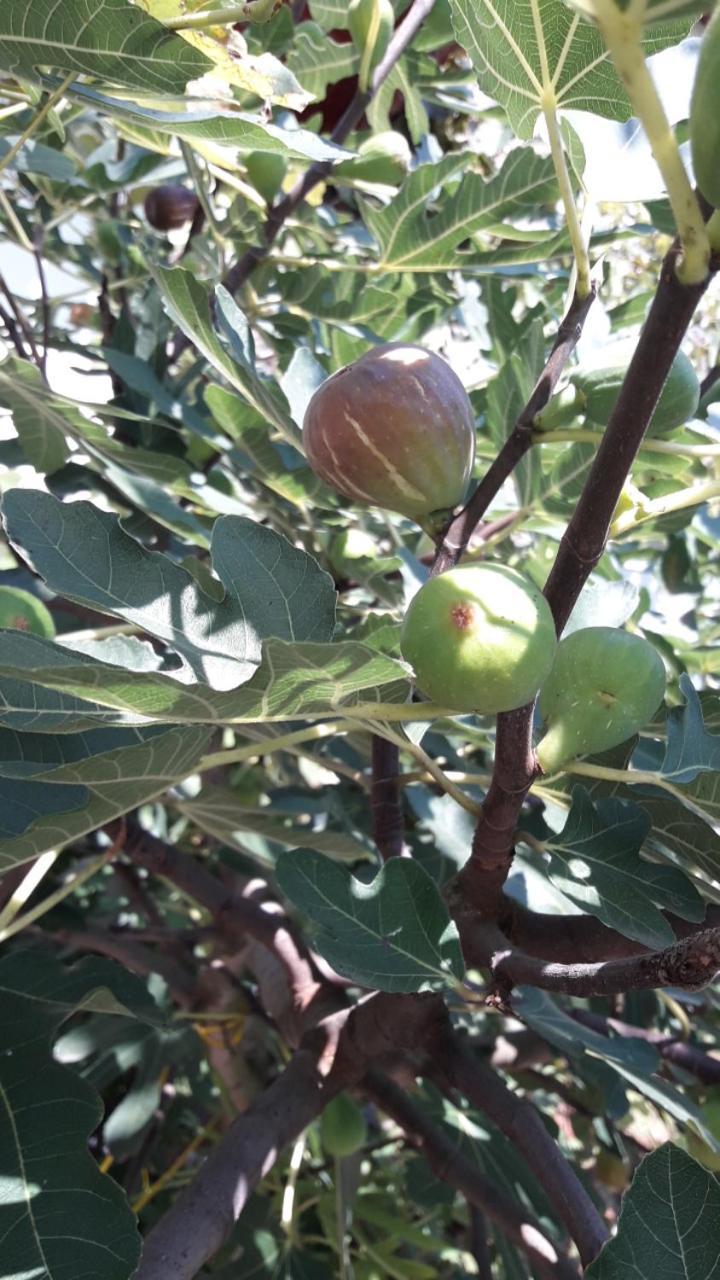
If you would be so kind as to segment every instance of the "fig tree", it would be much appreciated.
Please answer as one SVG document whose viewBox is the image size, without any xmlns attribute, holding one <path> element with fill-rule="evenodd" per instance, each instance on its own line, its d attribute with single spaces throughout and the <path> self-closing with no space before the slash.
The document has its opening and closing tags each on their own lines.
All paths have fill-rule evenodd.
<svg viewBox="0 0 720 1280">
<path fill-rule="evenodd" d="M 720 207 L 720 10 L 718 10 L 709 23 L 701 44 L 690 108 L 690 136 L 693 167 L 697 184 L 704 197 L 716 208 Z"/>
<path fill-rule="evenodd" d="M 199 209 L 199 201 L 191 191 L 181 185 L 165 184 L 153 188 L 147 195 L 144 202 L 144 209 L 147 222 L 157 230 L 165 232 L 175 230 L 192 221 Z"/>
<path fill-rule="evenodd" d="M 673 430 L 685 424 L 697 411 L 700 395 L 700 384 L 692 364 L 686 355 L 680 350 L 674 360 L 648 427 L 648 434 L 657 434 Z M 585 397 L 584 410 L 587 418 L 599 425 L 606 425 L 615 406 L 627 369 L 622 365 L 608 368 L 577 372 L 573 376 L 573 382 Z"/>
<path fill-rule="evenodd" d="M 475 448 L 475 426 L 472 406 L 459 378 L 441 357 L 419 346 L 396 343 L 376 347 L 325 381 L 311 398 L 304 419 L 303 433 L 309 464 L 321 479 L 347 498 L 371 503 L 422 521 L 432 516 L 435 524 L 463 499 L 473 465 Z"/>
<path fill-rule="evenodd" d="M 627 740 L 650 720 L 663 700 L 666 678 L 663 662 L 651 644 L 643 638 L 615 628 L 593 627 L 575 631 L 560 642 L 551 672 L 541 691 L 540 709 L 547 731 L 537 747 L 537 757 L 544 773 L 554 773 L 578 756 L 607 750 Z"/>
<path fill-rule="evenodd" d="M 358 571 L 374 564 L 380 555 L 377 544 L 371 537 L 360 529 L 351 528 L 335 534 L 328 545 L 328 558 L 338 577 L 352 579 Z"/>
<path fill-rule="evenodd" d="M 458 567 L 427 581 L 413 598 L 403 622 L 400 645 L 404 659 L 413 667 L 419 688 L 437 704 L 462 711 L 488 715 L 517 708 L 531 701 L 551 671 L 557 643 L 553 617 L 543 594 L 517 571 L 501 565 L 485 563 Z"/>
<path fill-rule="evenodd" d="M 320 1123 L 320 1134 L 322 1146 L 327 1154 L 334 1157 L 342 1158 L 355 1153 L 364 1145 L 367 1135 L 366 1121 L 360 1108 L 347 1094 L 341 1093 L 330 1101 L 323 1112 Z"/>
<path fill-rule="evenodd" d="M 388 130 L 377 134 L 365 140 L 360 146 L 356 156 L 335 166 L 332 173 L 333 181 L 353 181 L 391 185 L 398 185 L 408 173 L 412 158 L 410 148 L 404 136 L 395 130 Z"/>
</svg>

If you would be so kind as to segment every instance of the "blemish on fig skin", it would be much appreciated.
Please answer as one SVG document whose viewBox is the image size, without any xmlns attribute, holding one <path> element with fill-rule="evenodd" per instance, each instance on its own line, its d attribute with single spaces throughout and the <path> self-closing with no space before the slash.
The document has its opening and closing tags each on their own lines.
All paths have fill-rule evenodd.
<svg viewBox="0 0 720 1280">
<path fill-rule="evenodd" d="M 459 603 L 452 607 L 450 613 L 452 623 L 458 630 L 462 631 L 469 630 L 473 625 L 475 613 L 473 606 L 467 603 Z"/>
</svg>

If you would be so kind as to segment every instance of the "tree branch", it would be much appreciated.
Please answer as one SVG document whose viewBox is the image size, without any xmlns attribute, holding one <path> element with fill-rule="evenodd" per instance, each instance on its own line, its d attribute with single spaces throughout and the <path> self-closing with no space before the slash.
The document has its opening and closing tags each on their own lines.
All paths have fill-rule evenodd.
<svg viewBox="0 0 720 1280">
<path fill-rule="evenodd" d="M 582 299 L 576 293 L 565 316 L 560 325 L 549 357 L 527 403 L 520 414 L 505 443 L 466 505 L 452 520 L 442 535 L 432 573 L 437 574 L 455 566 L 466 549 L 473 533 L 496 495 L 533 443 L 533 430 L 535 417 L 546 405 L 553 393 L 565 366 L 579 339 L 589 311 L 596 295 L 594 290 Z"/>
<path fill-rule="evenodd" d="M 629 958 L 592 964 L 582 963 L 567 964 L 549 963 L 509 946 L 501 931 L 489 923 L 485 928 L 486 944 L 485 964 L 501 997 L 507 1000 L 514 986 L 527 985 L 578 997 L 601 996 L 636 990 L 676 987 L 687 990 L 698 990 L 706 986 L 720 970 L 720 929 L 706 929 L 663 950 Z M 474 935 L 477 945 L 481 930 Z"/>
<path fill-rule="evenodd" d="M 646 1029 L 611 1018 L 605 1018 L 590 1011 L 579 1009 L 573 1009 L 568 1011 L 576 1021 L 608 1037 L 631 1038 L 641 1039 L 655 1046 L 661 1057 L 695 1076 L 704 1084 L 713 1085 L 720 1085 L 720 1059 L 714 1058 L 698 1046 L 666 1035 L 653 1029 Z"/>
<path fill-rule="evenodd" d="M 474 1163 L 457 1149 L 457 1141 L 451 1139 L 445 1131 L 431 1120 L 400 1086 L 378 1070 L 372 1070 L 364 1077 L 363 1086 L 371 1099 L 403 1130 L 417 1140 L 421 1150 L 437 1177 L 460 1192 L 471 1206 L 475 1206 L 494 1221 L 511 1241 L 527 1255 L 529 1261 L 544 1280 L 577 1280 L 578 1270 L 560 1255 L 537 1221 L 521 1211 L 519 1204 L 503 1195 L 492 1182 L 483 1176 Z"/>
<path fill-rule="evenodd" d="M 498 1075 L 472 1055 L 457 1036 L 448 1034 L 443 1046 L 442 1071 L 438 1073 L 438 1083 L 445 1093 L 455 1088 L 488 1117 L 514 1145 L 540 1182 L 577 1247 L 584 1266 L 588 1266 L 600 1250 L 608 1237 L 607 1229 L 592 1201 L 545 1126 L 536 1109 L 527 1101 L 512 1092 Z"/>
<path fill-rule="evenodd" d="M 437 1037 L 447 1018 L 443 1003 L 439 996 L 391 996 L 377 994 L 355 1008 L 334 1014 L 307 1035 L 285 1070 L 247 1112 L 237 1118 L 193 1181 L 147 1235 L 136 1280 L 191 1280 L 224 1243 L 256 1184 L 271 1170 L 280 1152 L 308 1126 L 339 1091 L 358 1082 L 373 1061 L 403 1049 L 410 1050 Z"/>
<path fill-rule="evenodd" d="M 405 831 L 402 792 L 400 784 L 400 754 L 398 746 L 377 735 L 372 735 L 371 744 L 372 771 L 371 804 L 374 841 L 384 861 L 403 854 Z"/>
</svg>

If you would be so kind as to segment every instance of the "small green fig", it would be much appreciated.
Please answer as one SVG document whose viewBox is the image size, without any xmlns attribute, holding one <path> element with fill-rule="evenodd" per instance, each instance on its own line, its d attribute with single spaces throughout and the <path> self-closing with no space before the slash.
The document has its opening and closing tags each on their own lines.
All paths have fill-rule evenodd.
<svg viewBox="0 0 720 1280">
<path fill-rule="evenodd" d="M 704 197 L 716 208 L 720 207 L 720 10 L 717 9 L 706 30 L 701 44 L 695 80 L 691 100 L 689 127 L 693 168 L 697 184 Z"/>
<path fill-rule="evenodd" d="M 281 187 L 287 170 L 287 161 L 283 155 L 266 152 L 252 152 L 246 156 L 244 162 L 247 174 L 252 184 L 267 204 L 271 204 Z"/>
<path fill-rule="evenodd" d="M 22 630 L 34 634 L 50 638 L 55 635 L 55 626 L 52 616 L 47 608 L 36 596 L 22 589 L 8 586 L 0 586 L 0 628 Z"/>
<path fill-rule="evenodd" d="M 360 146 L 356 156 L 335 166 L 332 173 L 333 180 L 384 184 L 397 186 L 408 173 L 412 157 L 409 145 L 403 135 L 393 129 L 376 134 L 365 140 Z"/>
<path fill-rule="evenodd" d="M 484 563 L 459 567 L 426 581 L 412 600 L 403 623 L 400 645 L 404 659 L 413 667 L 420 689 L 439 705 L 460 711 L 490 714 L 512 710 L 531 701 L 551 671 L 557 643 L 553 617 L 543 594 L 517 571 L 498 564 Z"/>
<path fill-rule="evenodd" d="M 324 482 L 349 499 L 371 503 L 416 519 L 433 516 L 435 524 L 463 499 L 474 463 L 475 427 L 473 410 L 462 383 L 447 363 L 439 356 L 419 346 L 396 343 L 376 347 L 326 380 L 310 398 L 302 428 L 309 465 Z"/>
<path fill-rule="evenodd" d="M 700 395 L 700 384 L 692 364 L 686 355 L 680 350 L 674 360 L 648 427 L 648 434 L 657 434 L 673 430 L 685 424 L 697 412 Z M 628 368 L 622 366 L 590 370 L 584 373 L 576 372 L 573 376 L 573 381 L 586 398 L 584 407 L 587 418 L 599 425 L 606 425 L 614 408 Z"/>
<path fill-rule="evenodd" d="M 350 528 L 333 536 L 328 547 L 328 559 L 339 578 L 353 578 L 356 572 L 376 563 L 379 557 L 379 551 L 376 543 L 371 537 L 360 529 Z"/>
<path fill-rule="evenodd" d="M 395 15 L 391 0 L 351 0 L 348 10 L 348 24 L 354 44 L 360 55 L 359 86 L 363 91 L 368 89 L 372 72 L 385 55 L 394 29 Z"/>
<path fill-rule="evenodd" d="M 367 1137 L 367 1125 L 361 1109 L 346 1093 L 340 1093 L 329 1102 L 322 1114 L 320 1125 L 320 1135 L 322 1146 L 328 1155 L 339 1158 L 346 1157 L 353 1154 L 363 1146 Z"/>
<path fill-rule="evenodd" d="M 615 628 L 593 626 L 572 633 L 560 642 L 551 672 L 541 691 L 540 709 L 547 731 L 537 747 L 537 758 L 544 773 L 554 773 L 578 756 L 607 750 L 627 740 L 653 717 L 664 697 L 666 678 L 663 662 L 651 644 L 643 638 Z"/>
</svg>

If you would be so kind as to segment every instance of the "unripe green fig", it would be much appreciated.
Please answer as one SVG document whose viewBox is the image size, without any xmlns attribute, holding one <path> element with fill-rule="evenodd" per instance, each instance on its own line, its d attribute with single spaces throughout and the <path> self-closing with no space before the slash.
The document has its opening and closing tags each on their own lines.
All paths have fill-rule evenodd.
<svg viewBox="0 0 720 1280">
<path fill-rule="evenodd" d="M 680 350 L 674 360 L 648 427 L 648 434 L 657 434 L 673 430 L 685 424 L 697 411 L 700 395 L 700 384 L 692 364 L 686 355 Z M 606 425 L 614 408 L 627 371 L 625 365 L 574 373 L 573 380 L 585 397 L 585 412 L 588 419 L 599 425 Z"/>
<path fill-rule="evenodd" d="M 282 155 L 268 152 L 253 152 L 246 157 L 244 162 L 247 174 L 252 184 L 267 203 L 271 204 L 281 187 L 287 170 L 287 161 Z"/>
<path fill-rule="evenodd" d="M 412 599 L 403 624 L 400 645 L 403 657 L 413 667 L 419 688 L 437 704 L 460 711 L 492 714 L 519 708 L 532 700 L 551 671 L 557 645 L 555 628 L 551 611 L 542 593 L 518 572 L 503 565 L 486 563 L 458 567 L 427 581 Z"/>
<path fill-rule="evenodd" d="M 351 0 L 348 10 L 348 24 L 354 45 L 360 54 L 361 61 L 359 75 L 360 88 L 365 91 L 369 86 L 371 73 L 381 61 L 387 49 L 394 29 L 395 17 L 391 0 Z"/>
<path fill-rule="evenodd" d="M 8 586 L 0 586 L 0 628 L 22 630 L 34 634 L 51 638 L 55 635 L 55 627 L 52 616 L 47 608 L 36 596 L 22 589 Z"/>
<path fill-rule="evenodd" d="M 689 125 L 692 159 L 696 182 L 704 197 L 715 207 L 720 207 L 720 10 L 717 10 L 706 29 L 701 46 L 691 101 Z"/>
<path fill-rule="evenodd" d="M 378 547 L 372 538 L 362 530 L 351 528 L 334 535 L 328 546 L 328 559 L 339 578 L 353 578 L 356 572 L 375 563 L 379 557 Z"/>
<path fill-rule="evenodd" d="M 396 343 L 376 347 L 325 381 L 310 398 L 302 428 L 309 465 L 324 482 L 349 499 L 371 503 L 413 518 L 435 517 L 436 523 L 463 499 L 473 466 L 475 447 L 474 413 L 462 383 L 447 363 L 439 356 L 419 346 Z"/>
<path fill-rule="evenodd" d="M 362 143 L 356 156 L 335 166 L 333 170 L 333 179 L 392 185 L 398 185 L 408 173 L 412 157 L 409 145 L 403 135 L 393 129 L 374 135 Z"/>
<path fill-rule="evenodd" d="M 329 1102 L 322 1114 L 320 1125 L 320 1134 L 322 1146 L 327 1154 L 334 1157 L 342 1158 L 353 1154 L 364 1145 L 367 1135 L 367 1125 L 361 1109 L 346 1093 L 340 1093 Z"/>
<path fill-rule="evenodd" d="M 191 191 L 181 185 L 165 184 L 153 188 L 146 197 L 144 203 L 145 216 L 149 224 L 156 229 L 164 232 L 177 229 L 192 221 L 199 209 L 199 201 Z"/>
<path fill-rule="evenodd" d="M 551 672 L 541 691 L 540 709 L 547 731 L 537 747 L 537 758 L 544 773 L 553 773 L 578 756 L 605 751 L 624 742 L 650 721 L 663 700 L 666 682 L 665 668 L 657 652 L 646 639 L 615 628 L 590 627 L 572 633 L 560 642 Z"/>
</svg>

